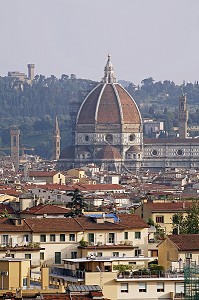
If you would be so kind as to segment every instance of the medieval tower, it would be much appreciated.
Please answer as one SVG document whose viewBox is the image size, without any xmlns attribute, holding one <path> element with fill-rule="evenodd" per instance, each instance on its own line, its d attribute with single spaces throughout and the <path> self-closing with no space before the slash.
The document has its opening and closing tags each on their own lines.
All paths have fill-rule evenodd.
<svg viewBox="0 0 199 300">
<path fill-rule="evenodd" d="M 13 164 L 14 162 L 15 171 L 17 172 L 19 168 L 19 140 L 20 130 L 16 127 L 12 127 L 11 130 L 10 135 L 11 133 L 11 157 Z"/>
<path fill-rule="evenodd" d="M 183 93 L 179 98 L 179 138 L 186 139 L 187 137 L 187 129 L 188 113 L 187 108 L 186 97 Z"/>
<path fill-rule="evenodd" d="M 32 82 L 34 78 L 34 71 L 35 65 L 33 64 L 29 64 L 27 65 L 28 69 L 28 80 L 29 78 Z"/>
<path fill-rule="evenodd" d="M 56 116 L 55 122 L 55 126 L 53 134 L 53 154 L 52 159 L 54 160 L 58 160 L 60 156 L 60 140 L 61 140 L 59 127 L 58 122 L 58 120 Z"/>
</svg>

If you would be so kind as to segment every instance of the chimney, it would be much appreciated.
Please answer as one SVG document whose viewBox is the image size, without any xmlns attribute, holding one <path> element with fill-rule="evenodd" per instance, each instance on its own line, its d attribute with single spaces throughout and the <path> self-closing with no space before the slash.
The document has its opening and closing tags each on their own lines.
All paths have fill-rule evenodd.
<svg viewBox="0 0 199 300">
<path fill-rule="evenodd" d="M 48 289 L 49 287 L 49 268 L 45 266 L 46 267 L 41 267 L 41 289 Z"/>
</svg>

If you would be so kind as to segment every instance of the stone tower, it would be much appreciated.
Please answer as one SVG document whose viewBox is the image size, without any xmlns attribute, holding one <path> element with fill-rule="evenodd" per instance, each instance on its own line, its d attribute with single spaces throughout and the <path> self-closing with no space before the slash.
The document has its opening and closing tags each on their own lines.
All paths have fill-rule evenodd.
<svg viewBox="0 0 199 300">
<path fill-rule="evenodd" d="M 187 127 L 188 115 L 186 99 L 186 95 L 184 94 L 182 94 L 179 98 L 179 138 L 186 139 L 187 137 Z"/>
<path fill-rule="evenodd" d="M 19 142 L 20 130 L 16 127 L 12 127 L 11 130 L 10 135 L 11 133 L 11 158 L 14 164 L 15 170 L 17 172 L 19 168 Z"/>
<path fill-rule="evenodd" d="M 58 160 L 60 156 L 60 141 L 61 137 L 60 136 L 60 132 L 58 122 L 57 116 L 55 120 L 55 125 L 53 135 L 53 157 L 52 155 L 53 160 Z"/>
<path fill-rule="evenodd" d="M 34 71 L 35 65 L 33 64 L 29 64 L 27 65 L 28 69 L 28 78 L 32 81 L 34 78 Z"/>
</svg>

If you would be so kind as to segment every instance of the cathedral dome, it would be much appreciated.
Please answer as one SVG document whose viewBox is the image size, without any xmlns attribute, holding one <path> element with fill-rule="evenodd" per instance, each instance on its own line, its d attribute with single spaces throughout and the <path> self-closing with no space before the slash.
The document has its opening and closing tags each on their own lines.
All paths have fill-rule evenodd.
<svg viewBox="0 0 199 300">
<path fill-rule="evenodd" d="M 115 79 L 112 65 L 110 61 L 110 56 L 109 54 L 107 63 L 105 67 L 105 74 L 103 78 L 101 83 L 95 87 L 85 99 L 82 104 L 79 110 L 77 118 L 77 125 L 90 124 L 97 125 L 95 124 L 102 125 L 110 124 L 114 125 L 133 124 L 141 126 L 141 116 L 138 107 L 133 99 L 129 94 L 120 84 L 116 83 L 116 79 Z"/>
</svg>

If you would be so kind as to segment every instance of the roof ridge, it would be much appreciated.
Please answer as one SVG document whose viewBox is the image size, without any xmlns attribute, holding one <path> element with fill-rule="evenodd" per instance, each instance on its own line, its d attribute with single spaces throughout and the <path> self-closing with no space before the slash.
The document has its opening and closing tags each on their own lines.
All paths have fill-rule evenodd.
<svg viewBox="0 0 199 300">
<path fill-rule="evenodd" d="M 75 217 L 74 219 L 80 227 L 84 230 L 84 228 L 81 224 L 80 221 L 79 223 Z"/>
<path fill-rule="evenodd" d="M 27 223 L 28 219 L 24 219 L 24 221 L 26 224 L 31 230 L 32 232 L 33 230 L 33 229 L 30 225 L 29 223 L 28 225 L 28 221 Z"/>
</svg>

